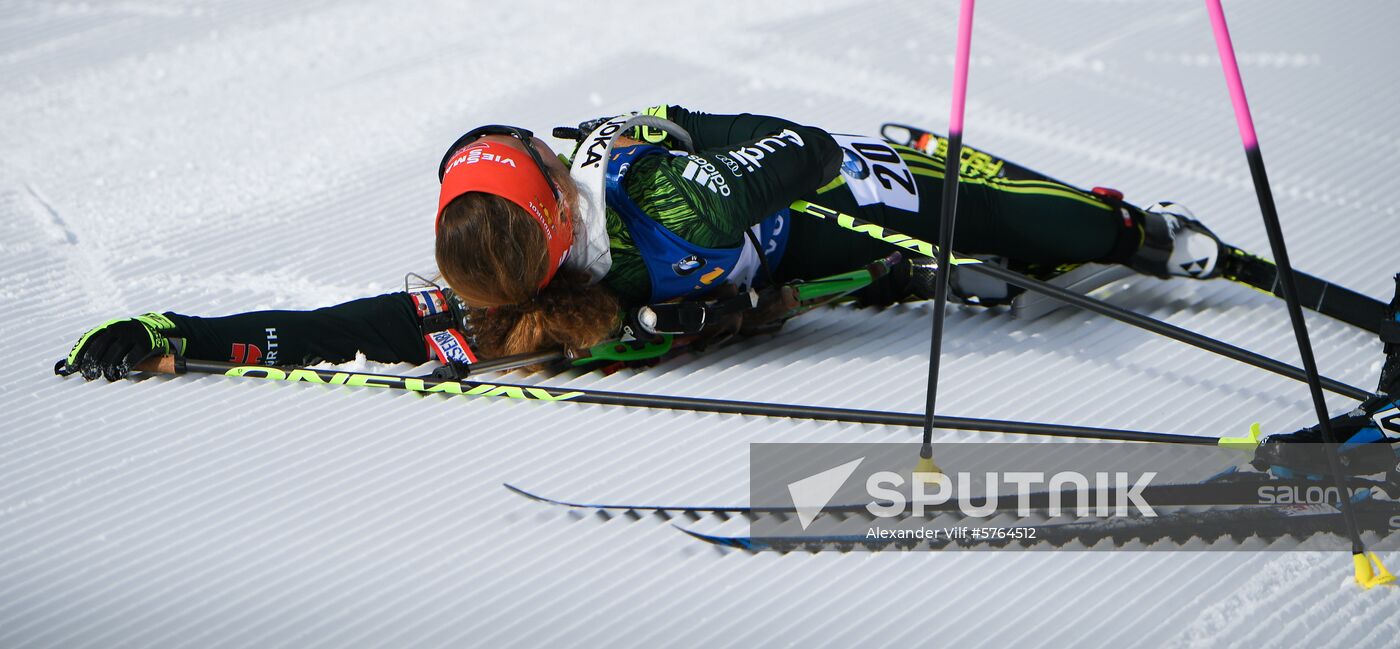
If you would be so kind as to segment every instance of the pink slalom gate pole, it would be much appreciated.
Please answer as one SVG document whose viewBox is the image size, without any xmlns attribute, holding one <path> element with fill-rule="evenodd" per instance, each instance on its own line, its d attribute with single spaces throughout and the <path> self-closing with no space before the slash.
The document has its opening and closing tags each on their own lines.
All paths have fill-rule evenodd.
<svg viewBox="0 0 1400 649">
<path fill-rule="evenodd" d="M 940 235 L 937 241 L 934 310 L 931 339 L 925 416 L 920 470 L 932 470 L 932 432 L 935 416 L 945 309 L 949 282 L 950 261 L 956 212 L 957 192 L 961 163 L 963 121 L 965 109 L 973 15 L 975 0 L 962 0 L 959 14 L 954 83 L 952 97 L 940 216 Z"/>
<path fill-rule="evenodd" d="M 1223 70 L 1275 262 L 1293 330 L 1296 338 L 1313 403 L 1323 433 L 1329 467 L 1338 490 L 1340 505 L 1347 530 L 1352 542 L 1353 562 L 1357 581 L 1366 588 L 1395 581 L 1372 553 L 1368 559 L 1345 483 L 1337 450 L 1337 441 L 1330 424 L 1316 363 L 1298 297 L 1296 283 L 1264 164 L 1233 46 L 1220 0 L 1206 0 Z"/>
</svg>

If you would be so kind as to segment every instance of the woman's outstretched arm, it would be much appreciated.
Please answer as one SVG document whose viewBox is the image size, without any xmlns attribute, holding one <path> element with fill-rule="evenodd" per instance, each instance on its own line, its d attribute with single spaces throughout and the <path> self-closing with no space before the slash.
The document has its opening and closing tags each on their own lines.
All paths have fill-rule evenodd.
<svg viewBox="0 0 1400 649">
<path fill-rule="evenodd" d="M 393 293 L 309 311 L 258 311 L 219 317 L 199 317 L 167 312 L 112 319 L 97 325 L 80 336 L 66 357 L 54 369 L 61 374 L 80 372 L 88 381 L 102 376 L 113 381 L 125 378 L 143 359 L 178 352 L 189 358 L 255 365 L 305 365 L 324 360 L 338 363 L 353 359 L 359 351 L 374 361 L 423 363 L 430 360 L 414 297 L 406 293 Z"/>
<path fill-rule="evenodd" d="M 342 304 L 305 311 L 281 310 L 258 311 L 219 317 L 190 316 L 173 313 L 164 314 L 175 324 L 177 332 L 186 338 L 185 356 L 192 358 L 270 365 L 283 364 L 305 364 L 319 359 L 336 363 L 350 361 L 361 351 L 370 360 L 389 363 L 398 362 L 425 363 L 428 359 L 414 303 L 407 293 L 400 292 L 354 300 Z"/>
</svg>

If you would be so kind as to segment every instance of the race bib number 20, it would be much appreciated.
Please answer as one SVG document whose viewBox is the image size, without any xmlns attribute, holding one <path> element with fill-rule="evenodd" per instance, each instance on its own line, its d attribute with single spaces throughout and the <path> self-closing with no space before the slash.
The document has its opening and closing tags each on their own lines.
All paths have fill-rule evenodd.
<svg viewBox="0 0 1400 649">
<path fill-rule="evenodd" d="M 877 138 L 865 136 L 832 135 L 844 152 L 841 172 L 859 206 L 881 204 L 898 209 L 917 212 L 919 208 L 919 199 L 913 175 L 904 161 L 890 145 Z"/>
</svg>

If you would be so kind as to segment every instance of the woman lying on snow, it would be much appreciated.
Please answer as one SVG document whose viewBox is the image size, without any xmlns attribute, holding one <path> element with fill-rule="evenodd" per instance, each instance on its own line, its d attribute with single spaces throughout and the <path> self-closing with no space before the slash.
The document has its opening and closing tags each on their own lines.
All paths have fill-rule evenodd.
<svg viewBox="0 0 1400 649">
<path fill-rule="evenodd" d="M 743 295 L 751 286 L 814 279 L 856 269 L 888 253 L 888 245 L 787 211 L 793 201 L 804 200 L 929 241 L 937 238 L 944 159 L 934 140 L 917 149 L 872 138 L 838 135 L 766 115 L 709 115 L 673 106 L 652 108 L 630 123 L 627 116 L 581 124 L 572 161 L 556 156 L 545 143 L 518 127 L 490 126 L 472 130 L 450 146 L 439 167 L 441 189 L 435 227 L 437 265 L 448 287 L 392 293 L 310 311 L 264 311 L 209 318 L 165 312 L 108 321 L 84 334 L 55 371 L 118 380 L 149 356 L 177 352 L 190 358 L 267 365 L 349 361 L 362 351 L 371 361 L 456 364 L 491 358 L 551 349 L 582 349 L 619 335 L 655 333 L 658 323 L 637 321 L 638 307 L 679 300 L 717 302 L 716 295 Z M 1113 193 L 1089 193 L 1048 180 L 1012 180 L 998 174 L 1001 162 L 976 152 L 963 163 L 955 244 L 962 253 L 1000 256 L 1021 268 L 1093 262 L 1116 263 L 1153 276 L 1214 277 L 1222 245 L 1207 229 L 1168 203 L 1139 211 Z M 1380 441 L 1400 417 L 1400 344 L 1387 344 L 1381 396 L 1332 421 L 1340 439 Z M 932 296 L 930 267 L 906 263 L 863 291 L 862 301 L 877 304 Z M 1264 444 L 1258 457 L 1307 470 L 1315 457 L 1287 461 L 1280 445 Z M 659 323 L 703 336 L 718 327 L 691 322 Z M 1368 444 L 1376 463 L 1394 465 L 1388 445 Z M 1274 437 L 1270 441 L 1318 440 L 1313 428 Z"/>
<path fill-rule="evenodd" d="M 149 355 L 179 351 L 189 358 L 267 365 L 349 361 L 360 351 L 372 360 L 389 363 L 466 362 L 473 352 L 487 359 L 546 349 L 581 349 L 616 336 L 638 306 L 745 291 L 750 285 L 819 278 L 856 269 L 889 253 L 889 245 L 787 211 L 800 198 L 931 242 L 937 238 L 944 159 L 934 146 L 922 151 L 873 138 L 836 135 L 771 116 L 709 115 L 671 106 L 648 109 L 644 126 L 622 127 L 621 118 L 585 123 L 570 168 L 541 140 L 518 128 L 490 126 L 470 131 L 449 148 L 438 170 L 442 185 L 435 225 L 437 265 L 449 289 L 393 293 L 310 311 L 261 311 L 214 318 L 154 313 L 104 323 L 81 337 L 65 360 L 68 370 L 116 381 Z M 958 252 L 1001 256 L 1021 266 L 1091 262 L 1118 263 L 1155 276 L 1213 277 L 1221 251 L 1218 239 L 1186 215 L 1134 208 L 1114 199 L 1045 180 L 1013 181 L 996 175 L 998 161 L 980 154 L 963 164 L 955 242 Z M 869 304 L 932 295 L 929 267 L 904 265 L 860 296 Z M 633 323 L 627 333 L 643 335 L 657 323 Z"/>
</svg>

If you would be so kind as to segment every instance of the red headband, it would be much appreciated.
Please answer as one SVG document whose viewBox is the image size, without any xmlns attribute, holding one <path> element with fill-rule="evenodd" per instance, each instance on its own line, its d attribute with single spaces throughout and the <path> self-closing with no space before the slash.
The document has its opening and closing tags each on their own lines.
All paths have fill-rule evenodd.
<svg viewBox="0 0 1400 649">
<path fill-rule="evenodd" d="M 573 239 L 572 221 L 561 216 L 560 210 L 542 170 L 532 161 L 527 153 L 506 144 L 479 140 L 455 152 L 447 163 L 443 174 L 435 229 L 440 224 L 442 212 L 451 201 L 468 192 L 484 192 L 505 198 L 524 209 L 540 226 L 548 245 L 549 267 L 540 288 L 548 284 L 567 255 Z"/>
</svg>

